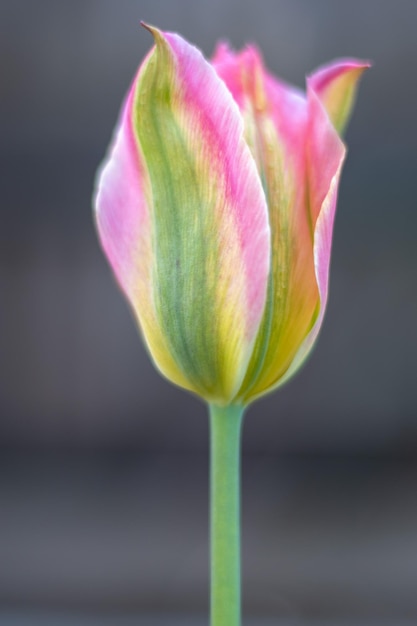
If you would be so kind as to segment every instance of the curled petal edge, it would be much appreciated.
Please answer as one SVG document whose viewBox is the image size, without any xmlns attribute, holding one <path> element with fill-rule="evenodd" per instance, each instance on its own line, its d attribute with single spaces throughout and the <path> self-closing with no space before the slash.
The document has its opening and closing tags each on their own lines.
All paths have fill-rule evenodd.
<svg viewBox="0 0 417 626">
<path fill-rule="evenodd" d="M 351 58 L 338 59 L 315 70 L 308 78 L 308 82 L 315 92 L 326 110 L 328 115 L 339 135 L 343 135 L 351 115 L 356 98 L 359 81 L 363 73 L 372 65 L 370 61 Z"/>
</svg>

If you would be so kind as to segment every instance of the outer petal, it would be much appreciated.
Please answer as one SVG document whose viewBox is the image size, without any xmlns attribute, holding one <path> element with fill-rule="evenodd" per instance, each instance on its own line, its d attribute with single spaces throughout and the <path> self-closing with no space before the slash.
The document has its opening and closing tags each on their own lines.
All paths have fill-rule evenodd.
<svg viewBox="0 0 417 626">
<path fill-rule="evenodd" d="M 338 184 L 346 150 L 336 131 L 344 128 L 351 112 L 358 80 L 369 63 L 353 60 L 335 62 L 315 72 L 308 81 L 307 99 L 299 92 L 268 75 L 256 50 L 252 48 L 236 55 L 223 43 L 216 51 L 214 65 L 238 103 L 245 121 L 246 136 L 257 162 L 268 200 L 272 234 L 272 264 L 265 312 L 246 377 L 238 396 L 246 403 L 283 384 L 299 367 L 310 351 L 321 326 L 327 299 L 330 253 Z"/>
<path fill-rule="evenodd" d="M 334 62 L 314 72 L 307 81 L 309 108 L 309 138 L 307 146 L 307 162 L 311 219 L 314 226 L 314 257 L 315 271 L 320 297 L 320 303 L 316 321 L 300 348 L 293 362 L 279 384 L 286 382 L 296 371 L 308 355 L 318 335 L 323 320 L 327 302 L 330 260 L 333 228 L 339 180 L 345 155 L 345 148 L 336 131 L 342 132 L 350 116 L 359 80 L 364 70 L 371 66 L 369 62 L 347 59 Z M 334 128 L 330 127 L 329 118 Z"/>
<path fill-rule="evenodd" d="M 316 318 L 310 331 L 302 343 L 293 361 L 283 377 L 278 382 L 278 386 L 284 384 L 300 367 L 310 352 L 318 335 L 323 320 L 327 302 L 329 273 L 333 228 L 337 200 L 338 186 L 346 151 L 343 143 L 336 132 L 312 85 L 308 81 L 309 127 L 309 137 L 307 147 L 307 166 L 309 186 L 310 213 L 314 231 L 314 260 L 315 274 L 319 292 L 319 304 Z"/>
<path fill-rule="evenodd" d="M 111 250 L 115 240 L 120 240 L 120 245 L 110 259 L 137 315 L 150 351 L 157 365 L 168 378 L 214 402 L 226 403 L 231 401 L 245 373 L 264 307 L 270 255 L 270 237 L 266 202 L 254 161 L 243 138 L 243 123 L 238 110 L 225 86 L 199 52 L 178 36 L 151 29 L 157 44 L 140 70 L 128 102 L 133 104 L 123 118 L 121 149 L 116 146 L 100 180 L 97 202 L 99 230 L 105 250 Z M 122 166 L 110 163 L 125 158 L 127 143 L 129 147 L 129 164 L 135 163 L 137 177 L 125 178 Z M 134 230 L 117 226 L 112 216 L 119 216 L 122 223 L 134 222 Z M 132 192 L 124 190 L 132 181 Z M 111 189 L 106 195 L 100 190 Z"/>
<path fill-rule="evenodd" d="M 312 325 L 316 315 L 319 297 L 314 271 L 313 242 L 307 183 L 307 166 L 305 153 L 308 136 L 308 108 L 305 96 L 295 89 L 273 78 L 265 71 L 259 53 L 251 47 L 239 54 L 234 54 L 223 44 L 216 52 L 213 62 L 219 75 L 223 78 L 239 106 L 245 121 L 246 137 L 256 159 L 268 200 L 272 237 L 272 264 L 265 313 L 251 361 L 239 395 L 246 402 L 268 390 L 285 374 Z"/>
<path fill-rule="evenodd" d="M 326 110 L 330 118 L 338 133 L 342 135 L 349 120 L 355 100 L 360 77 L 366 69 L 370 67 L 370 62 L 353 59 L 340 59 L 322 67 L 315 71 L 309 79 L 310 86 L 315 92 Z"/>
<path fill-rule="evenodd" d="M 160 363 L 167 375 L 178 384 L 187 387 L 189 383 L 169 353 L 157 319 L 152 292 L 152 266 L 154 258 L 152 247 L 152 215 L 149 202 L 150 190 L 149 176 L 147 171 L 135 137 L 132 123 L 134 112 L 135 81 L 124 104 L 109 152 L 97 175 L 95 204 L 97 228 L 103 249 L 121 287 L 133 306 L 134 312 L 140 319 L 141 328 L 145 337 L 152 337 L 152 353 L 156 362 Z M 140 314 L 136 303 L 139 302 Z"/>
</svg>

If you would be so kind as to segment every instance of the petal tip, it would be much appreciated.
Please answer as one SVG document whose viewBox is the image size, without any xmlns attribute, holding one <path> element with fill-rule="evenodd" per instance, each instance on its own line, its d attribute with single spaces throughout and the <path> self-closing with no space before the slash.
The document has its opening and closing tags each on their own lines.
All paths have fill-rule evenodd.
<svg viewBox="0 0 417 626">
<path fill-rule="evenodd" d="M 349 75 L 354 79 L 359 79 L 363 73 L 373 65 L 372 61 L 368 60 L 361 60 L 354 58 L 346 57 L 336 59 L 329 63 L 321 66 L 306 76 L 306 81 L 307 87 L 310 87 L 319 94 L 327 89 L 336 79 L 340 79 L 344 76 Z"/>
<path fill-rule="evenodd" d="M 307 77 L 307 90 L 315 93 L 326 111 L 336 130 L 340 135 L 343 134 L 350 117 L 355 100 L 358 83 L 364 71 L 371 67 L 372 63 L 368 60 L 362 60 L 347 57 L 338 59 L 320 67 Z"/>
<path fill-rule="evenodd" d="M 158 30 L 157 28 L 153 26 L 142 20 L 141 19 L 140 24 L 143 28 L 147 30 L 152 34 L 154 33 L 154 31 Z"/>
<path fill-rule="evenodd" d="M 153 37 L 156 44 L 157 44 L 165 40 L 163 31 L 162 31 L 156 27 L 141 20 L 140 25 L 150 33 Z"/>
<path fill-rule="evenodd" d="M 212 63 L 220 62 L 226 58 L 227 59 L 231 55 L 235 54 L 233 49 L 231 46 L 229 41 L 225 39 L 221 39 L 216 43 L 211 59 Z"/>
</svg>

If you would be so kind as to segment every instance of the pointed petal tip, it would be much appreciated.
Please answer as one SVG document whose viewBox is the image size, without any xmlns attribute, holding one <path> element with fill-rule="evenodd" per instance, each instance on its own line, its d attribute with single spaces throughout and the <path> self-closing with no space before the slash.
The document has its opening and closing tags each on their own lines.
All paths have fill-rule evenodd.
<svg viewBox="0 0 417 626">
<path fill-rule="evenodd" d="M 228 40 L 221 39 L 217 43 L 211 58 L 211 63 L 215 64 L 220 64 L 230 62 L 246 65 L 250 61 L 254 62 L 256 59 L 263 67 L 263 59 L 261 51 L 255 43 L 248 43 L 240 50 L 235 50 Z"/>
<path fill-rule="evenodd" d="M 220 39 L 216 44 L 212 56 L 212 60 L 220 60 L 224 57 L 228 57 L 228 55 L 234 55 L 235 53 L 229 41 L 225 39 Z"/>
<path fill-rule="evenodd" d="M 140 26 L 144 28 L 146 30 L 152 34 L 154 33 L 152 32 L 154 27 L 153 27 L 146 22 L 142 20 L 140 20 Z"/>
<path fill-rule="evenodd" d="M 373 63 L 369 60 L 363 60 L 347 57 L 333 60 L 332 62 L 322 65 L 306 76 L 306 81 L 307 89 L 311 88 L 316 92 L 319 97 L 323 94 L 336 83 L 336 81 L 344 79 L 354 85 L 366 70 L 372 67 Z"/>
<path fill-rule="evenodd" d="M 157 30 L 156 27 L 153 26 L 149 24 L 143 20 L 140 20 L 140 24 L 144 29 L 148 30 L 152 34 L 154 30 Z"/>
<path fill-rule="evenodd" d="M 332 76 L 355 70 L 362 72 L 374 65 L 372 61 L 367 59 L 359 59 L 352 57 L 339 57 L 328 63 L 321 65 L 312 72 L 307 75 L 307 81 L 318 79 L 319 77 Z"/>
<path fill-rule="evenodd" d="M 156 43 L 162 39 L 163 38 L 163 34 L 161 30 L 160 30 L 156 27 L 142 20 L 141 19 L 140 24 L 140 25 L 150 33 L 153 37 Z"/>
<path fill-rule="evenodd" d="M 356 97 L 356 93 L 360 78 L 365 70 L 371 67 L 372 63 L 367 60 L 361 60 L 354 58 L 340 58 L 320 67 L 307 77 L 307 91 L 312 92 L 316 95 L 325 109 L 331 121 L 339 135 L 342 135 L 350 118 Z"/>
</svg>

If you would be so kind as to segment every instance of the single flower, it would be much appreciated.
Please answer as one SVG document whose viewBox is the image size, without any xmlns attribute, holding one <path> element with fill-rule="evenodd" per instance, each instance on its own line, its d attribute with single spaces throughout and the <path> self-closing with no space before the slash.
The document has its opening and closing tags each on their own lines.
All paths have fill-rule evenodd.
<svg viewBox="0 0 417 626">
<path fill-rule="evenodd" d="M 338 185 L 346 148 L 339 136 L 349 117 L 359 77 L 369 64 L 350 59 L 334 62 L 308 77 L 306 94 L 279 81 L 267 72 L 258 51 L 252 46 L 237 54 L 220 44 L 211 63 L 180 36 L 150 28 L 156 43 L 138 70 L 123 107 L 108 156 L 99 173 L 95 200 L 96 218 L 101 243 L 118 280 L 133 309 L 152 359 L 167 378 L 217 406 L 244 405 L 285 382 L 299 367 L 312 348 L 320 328 L 326 306 L 332 232 Z"/>
<path fill-rule="evenodd" d="M 359 77 L 368 64 L 354 60 L 341 60 L 322 68 L 308 78 L 306 95 L 274 78 L 265 70 L 259 52 L 252 46 L 237 54 L 222 43 L 210 64 L 199 51 L 177 35 L 150 28 L 156 43 L 139 69 L 126 99 L 108 156 L 98 176 L 95 206 L 100 241 L 120 284 L 132 306 L 152 358 L 161 372 L 175 383 L 200 395 L 210 404 L 211 461 L 211 626 L 240 626 L 240 508 L 239 499 L 240 435 L 244 409 L 251 401 L 282 384 L 297 370 L 312 348 L 320 328 L 326 306 L 331 245 L 338 184 L 346 150 L 339 135 L 348 121 Z"/>
</svg>

